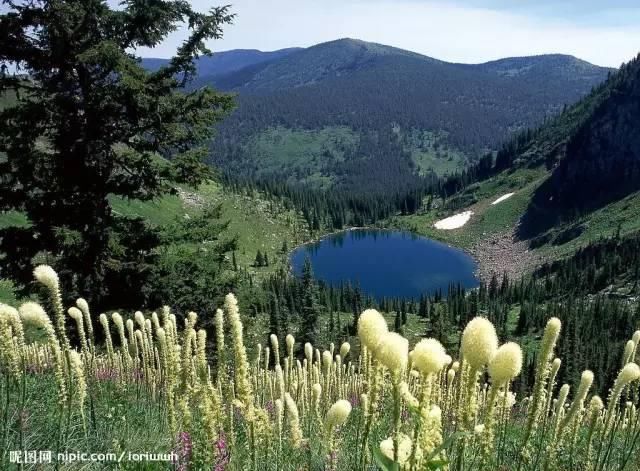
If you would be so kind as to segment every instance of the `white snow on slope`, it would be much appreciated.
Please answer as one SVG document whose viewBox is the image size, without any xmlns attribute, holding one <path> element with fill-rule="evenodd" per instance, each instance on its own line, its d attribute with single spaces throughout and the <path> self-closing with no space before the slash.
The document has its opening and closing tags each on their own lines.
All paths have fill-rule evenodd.
<svg viewBox="0 0 640 471">
<path fill-rule="evenodd" d="M 490 204 L 494 205 L 498 204 L 508 199 L 514 195 L 516 193 L 509 193 L 502 196 L 497 199 L 492 203 Z"/>
<path fill-rule="evenodd" d="M 459 228 L 464 226 L 470 219 L 473 214 L 473 211 L 466 211 L 464 212 L 436 222 L 434 225 L 435 228 L 445 230 L 450 230 Z"/>
</svg>

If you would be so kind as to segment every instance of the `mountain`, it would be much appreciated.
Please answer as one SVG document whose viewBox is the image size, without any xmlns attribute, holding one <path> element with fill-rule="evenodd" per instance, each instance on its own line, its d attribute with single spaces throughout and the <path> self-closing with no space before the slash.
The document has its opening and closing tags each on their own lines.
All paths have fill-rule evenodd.
<svg viewBox="0 0 640 471">
<path fill-rule="evenodd" d="M 545 76 L 549 79 L 564 80 L 571 82 L 585 82 L 590 83 L 602 81 L 602 69 L 587 62 L 569 55 L 554 54 L 534 56 L 507 58 L 471 66 L 502 76 L 538 80 L 541 76 Z"/>
<path fill-rule="evenodd" d="M 323 81 L 346 76 L 359 71 L 371 69 L 381 59 L 393 57 L 398 57 L 436 63 L 440 61 L 411 52 L 388 46 L 351 39 L 342 39 L 321 44 L 306 49 L 298 50 L 296 54 L 291 54 L 281 60 L 275 61 L 247 76 L 245 81 L 236 85 L 234 89 L 241 92 L 248 92 L 252 94 L 273 92 L 285 90 L 292 88 L 317 84 Z"/>
<path fill-rule="evenodd" d="M 283 57 L 254 64 L 227 74 L 201 75 L 194 86 L 210 85 L 238 94 L 238 109 L 220 126 L 218 139 L 212 147 L 211 163 L 235 174 L 251 177 L 286 176 L 293 181 L 310 183 L 323 187 L 343 186 L 348 187 L 386 179 L 374 173 L 393 170 L 401 187 L 416 173 L 427 174 L 433 170 L 440 174 L 453 172 L 484 153 L 495 149 L 514 132 L 538 125 L 588 93 L 592 88 L 606 79 L 611 69 L 598 67 L 569 56 L 558 55 L 508 59 L 479 65 L 453 64 L 388 46 L 350 39 L 342 39 L 291 52 Z"/>
<path fill-rule="evenodd" d="M 570 222 L 640 190 L 640 56 L 624 66 L 606 82 L 571 109 L 539 131 L 535 136 L 523 145 L 519 155 L 514 161 L 514 166 L 531 165 L 543 161 L 551 171 L 550 175 L 536 191 L 521 224 L 520 232 L 523 237 L 547 239 L 544 234 L 558 224 Z M 581 229 L 577 227 L 574 233 L 579 233 Z"/>
<path fill-rule="evenodd" d="M 196 61 L 196 65 L 199 77 L 209 77 L 209 79 L 234 72 L 247 67 L 253 66 L 282 58 L 300 49 L 296 48 L 288 48 L 270 52 L 265 52 L 257 50 L 250 50 L 240 49 L 214 53 L 210 56 L 205 56 L 201 57 Z M 142 65 L 146 68 L 154 71 L 167 64 L 169 59 L 155 58 L 142 58 Z"/>
<path fill-rule="evenodd" d="M 576 248 L 615 234 L 636 237 L 640 232 L 640 55 L 615 72 L 605 81 L 576 103 L 535 129 L 520 133 L 505 144 L 497 154 L 493 169 L 449 199 L 448 208 L 457 211 L 464 209 L 474 211 L 475 217 L 463 231 L 485 237 L 487 233 L 497 231 L 486 229 L 492 220 L 500 220 L 500 229 L 512 228 L 517 240 L 526 241 L 531 248 L 545 248 L 544 253 L 553 258 L 567 254 Z M 509 201 L 493 207 L 492 201 L 505 194 L 514 195 Z M 478 175 L 477 168 L 469 174 Z"/>
</svg>

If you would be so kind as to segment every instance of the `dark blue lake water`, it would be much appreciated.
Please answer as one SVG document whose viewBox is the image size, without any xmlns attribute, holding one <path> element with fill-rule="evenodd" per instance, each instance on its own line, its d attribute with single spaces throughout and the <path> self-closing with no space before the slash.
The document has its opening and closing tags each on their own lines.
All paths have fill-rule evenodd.
<svg viewBox="0 0 640 471">
<path fill-rule="evenodd" d="M 364 292 L 379 299 L 383 297 L 399 297 L 416 298 L 423 294 L 430 294 L 441 288 L 445 294 L 450 283 L 459 283 L 465 287 L 470 288 L 478 286 L 478 281 L 474 274 L 476 267 L 475 261 L 464 251 L 430 239 L 419 237 L 407 232 L 378 230 L 351 230 L 329 236 L 315 243 L 303 245 L 292 252 L 290 259 L 295 274 L 300 275 L 306 258 L 310 258 L 315 278 L 333 285 L 349 282 L 354 285 L 358 283 Z"/>
</svg>

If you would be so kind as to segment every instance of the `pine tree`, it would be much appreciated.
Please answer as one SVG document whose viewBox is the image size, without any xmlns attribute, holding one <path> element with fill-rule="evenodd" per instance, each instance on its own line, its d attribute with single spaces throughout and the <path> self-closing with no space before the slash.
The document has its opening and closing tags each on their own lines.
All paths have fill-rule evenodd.
<svg viewBox="0 0 640 471">
<path fill-rule="evenodd" d="M 280 315 L 279 324 L 281 335 L 285 335 L 290 332 L 289 317 L 289 310 L 286 303 L 281 300 L 280 303 Z"/>
<path fill-rule="evenodd" d="M 222 27 L 233 20 L 226 7 L 214 8 L 207 14 L 195 12 L 187 1 L 152 2 L 128 1 L 113 9 L 107 1 L 61 1 L 31 0 L 27 2 L 4 2 L 0 22 L 0 64 L 18 64 L 21 75 L 0 74 L 0 93 L 15 92 L 18 103 L 0 112 L 0 152 L 7 156 L 0 161 L 0 211 L 16 210 L 25 213 L 32 225 L 27 229 L 9 228 L 0 235 L 0 250 L 3 254 L 3 274 L 25 284 L 31 281 L 32 259 L 37 254 L 45 254 L 59 272 L 66 294 L 86 296 L 99 311 L 108 304 L 109 294 L 120 307 L 128 302 L 112 292 L 111 284 L 126 283 L 119 270 L 129 264 L 119 246 L 121 237 L 135 237 L 139 254 L 151 254 L 158 242 L 139 221 L 115 215 L 110 204 L 112 196 L 147 201 L 175 191 L 176 184 L 197 185 L 211 176 L 209 168 L 200 161 L 210 153 L 208 147 L 215 123 L 232 108 L 232 96 L 218 94 L 209 88 L 184 91 L 196 72 L 193 58 L 209 53 L 205 42 L 222 37 Z M 152 73 L 144 69 L 133 50 L 156 46 L 185 23 L 190 33 L 167 65 Z M 140 268 L 139 278 L 148 273 Z"/>
<path fill-rule="evenodd" d="M 272 296 L 270 301 L 269 316 L 269 333 L 277 336 L 280 338 L 282 333 L 281 329 L 280 320 L 280 305 L 278 300 L 276 296 Z"/>
<path fill-rule="evenodd" d="M 359 317 L 362 312 L 362 295 L 359 286 L 356 286 L 354 290 L 353 295 L 351 306 L 352 313 L 353 317 L 350 333 L 351 335 L 355 335 L 357 331 L 357 325 Z"/>
<path fill-rule="evenodd" d="M 306 257 L 302 272 L 302 298 L 300 342 L 303 346 L 307 342 L 313 344 L 317 339 L 317 335 L 319 311 L 315 282 L 314 283 L 312 268 L 310 259 Z"/>
</svg>

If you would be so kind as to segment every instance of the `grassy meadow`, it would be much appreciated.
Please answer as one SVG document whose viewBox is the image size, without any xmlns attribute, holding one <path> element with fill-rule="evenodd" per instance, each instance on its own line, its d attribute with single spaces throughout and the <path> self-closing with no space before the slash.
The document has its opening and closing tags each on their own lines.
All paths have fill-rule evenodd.
<svg viewBox="0 0 640 471">
<path fill-rule="evenodd" d="M 589 393 L 595 376 L 586 370 L 577 385 L 555 383 L 563 361 L 553 353 L 563 327 L 557 318 L 550 319 L 537 346 L 535 383 L 528 395 L 518 398 L 509 390 L 523 368 L 523 347 L 511 342 L 501 343 L 492 324 L 481 316 L 470 321 L 460 336 L 460 357 L 453 358 L 437 340 L 403 336 L 388 329 L 389 320 L 370 308 L 359 315 L 357 336 L 330 344 L 300 345 L 293 336 L 271 337 L 269 344 L 255 344 L 245 336 L 245 314 L 239 311 L 237 299 L 231 293 L 214 315 L 214 329 L 201 329 L 195 311 L 179 319 L 167 308 L 151 313 L 96 315 L 82 298 L 73 306 L 62 306 L 56 272 L 42 264 L 33 272 L 37 283 L 43 287 L 44 298 L 14 306 L 0 305 L 0 360 L 2 411 L 0 426 L 3 469 L 105 469 L 137 469 L 366 470 L 494 470 L 631 470 L 639 468 L 640 416 L 638 409 L 640 367 L 635 363 L 640 332 L 630 332 L 619 373 L 606 399 Z M 15 464 L 16 450 L 52 450 L 52 463 Z M 107 461 L 61 462 L 77 451 L 100 454 Z M 141 453 L 154 453 L 144 461 L 136 461 Z"/>
</svg>

